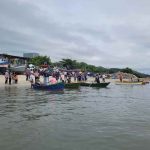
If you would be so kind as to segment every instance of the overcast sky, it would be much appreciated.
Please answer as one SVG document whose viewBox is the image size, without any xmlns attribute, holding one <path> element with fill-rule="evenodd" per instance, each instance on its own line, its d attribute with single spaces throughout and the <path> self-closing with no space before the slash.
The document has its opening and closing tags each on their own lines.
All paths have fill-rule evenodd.
<svg viewBox="0 0 150 150">
<path fill-rule="evenodd" d="M 57 61 L 63 58 L 69 58 L 74 59 L 98 66 L 111 67 L 121 67 L 144 68 L 149 68 L 150 62 L 150 1 L 146 0 L 74 0 L 0 0 L 0 53 L 7 53 L 17 55 L 23 55 L 24 52 L 37 52 L 43 55 L 51 56 L 52 61 Z"/>
</svg>

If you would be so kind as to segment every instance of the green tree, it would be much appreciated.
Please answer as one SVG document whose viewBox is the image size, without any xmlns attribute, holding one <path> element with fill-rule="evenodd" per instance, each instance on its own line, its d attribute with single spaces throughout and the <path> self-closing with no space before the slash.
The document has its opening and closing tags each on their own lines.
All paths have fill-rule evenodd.
<svg viewBox="0 0 150 150">
<path fill-rule="evenodd" d="M 66 59 L 62 59 L 60 62 L 64 68 L 65 67 L 67 69 L 76 69 L 77 67 L 77 61 L 76 60 Z"/>
<path fill-rule="evenodd" d="M 31 64 L 33 64 L 37 66 L 45 64 L 50 65 L 51 64 L 51 60 L 50 57 L 44 56 L 36 56 L 38 57 L 34 57 L 28 62 Z"/>
<path fill-rule="evenodd" d="M 81 69 L 82 71 L 86 71 L 87 70 L 87 66 L 88 66 L 86 63 L 82 62 L 77 62 L 77 68 Z"/>
</svg>

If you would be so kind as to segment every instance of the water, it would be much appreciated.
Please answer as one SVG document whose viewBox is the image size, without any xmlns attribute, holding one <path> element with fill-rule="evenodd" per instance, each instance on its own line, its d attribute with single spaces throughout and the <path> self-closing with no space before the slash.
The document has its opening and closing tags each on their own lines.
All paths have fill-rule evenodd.
<svg viewBox="0 0 150 150">
<path fill-rule="evenodd" d="M 136 86 L 124 86 L 110 84 L 108 88 L 98 89 L 88 87 L 84 87 L 79 90 L 65 90 L 64 93 L 52 94 L 48 92 L 39 91 L 35 91 L 26 86 L 22 87 L 1 87 L 0 90 L 0 150 L 101 150 L 148 150 L 150 146 L 150 85 Z"/>
</svg>

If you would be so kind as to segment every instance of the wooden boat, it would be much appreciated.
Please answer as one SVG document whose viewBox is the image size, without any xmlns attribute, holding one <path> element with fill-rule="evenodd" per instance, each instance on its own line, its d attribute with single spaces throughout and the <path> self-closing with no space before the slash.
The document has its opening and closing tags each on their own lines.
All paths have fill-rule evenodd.
<svg viewBox="0 0 150 150">
<path fill-rule="evenodd" d="M 48 85 L 40 84 L 42 85 L 38 84 L 33 84 L 31 85 L 33 89 L 37 90 L 41 90 L 52 91 L 60 91 L 64 90 L 64 83 L 59 83 L 55 84 Z"/>
<path fill-rule="evenodd" d="M 121 81 L 116 81 L 115 84 L 118 85 L 143 85 L 147 83 L 141 82 L 143 81 L 137 82 L 133 82 L 127 81 L 119 82 Z"/>
<path fill-rule="evenodd" d="M 82 86 L 95 87 L 105 88 L 106 87 L 111 83 L 109 82 L 97 83 L 93 83 L 81 82 L 80 85 Z"/>
<path fill-rule="evenodd" d="M 80 83 L 65 83 L 65 88 L 72 89 L 78 89 L 80 87 Z"/>
<path fill-rule="evenodd" d="M 143 84 L 149 84 L 149 81 L 143 81 Z"/>
</svg>

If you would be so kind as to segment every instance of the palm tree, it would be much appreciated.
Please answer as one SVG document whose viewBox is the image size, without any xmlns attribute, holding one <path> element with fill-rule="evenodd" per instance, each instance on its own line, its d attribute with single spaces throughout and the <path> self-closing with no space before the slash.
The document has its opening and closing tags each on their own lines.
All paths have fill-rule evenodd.
<svg viewBox="0 0 150 150">
<path fill-rule="evenodd" d="M 69 70 L 70 69 L 76 69 L 77 68 L 77 64 L 76 60 L 67 59 L 63 59 L 59 62 L 63 65 L 62 66 Z"/>
</svg>

